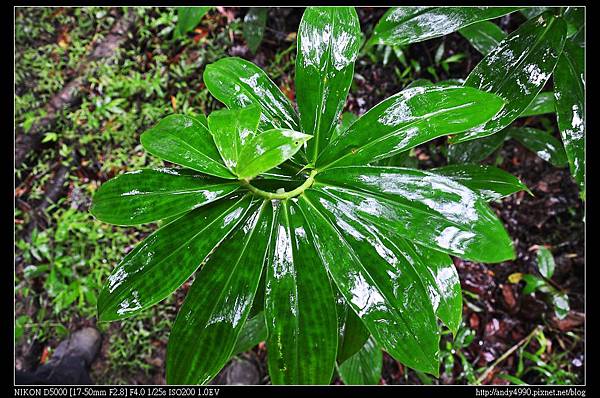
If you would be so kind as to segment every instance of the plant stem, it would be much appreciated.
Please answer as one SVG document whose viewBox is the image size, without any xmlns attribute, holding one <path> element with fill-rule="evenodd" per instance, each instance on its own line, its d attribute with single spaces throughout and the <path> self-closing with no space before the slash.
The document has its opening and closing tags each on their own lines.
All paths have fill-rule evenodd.
<svg viewBox="0 0 600 398">
<path fill-rule="evenodd" d="M 317 174 L 317 170 L 312 170 L 310 174 L 304 183 L 293 190 L 288 192 L 280 193 L 274 193 L 261 190 L 251 185 L 249 181 L 242 180 L 240 181 L 241 185 L 257 195 L 265 198 L 271 200 L 275 199 L 284 200 L 300 195 L 306 189 L 310 187 L 314 182 L 314 178 Z"/>
</svg>

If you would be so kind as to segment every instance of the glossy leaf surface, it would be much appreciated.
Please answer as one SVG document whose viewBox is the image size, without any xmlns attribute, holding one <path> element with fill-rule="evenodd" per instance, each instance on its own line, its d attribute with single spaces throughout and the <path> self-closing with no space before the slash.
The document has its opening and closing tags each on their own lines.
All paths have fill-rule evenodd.
<svg viewBox="0 0 600 398">
<path fill-rule="evenodd" d="M 197 275 L 172 328 L 167 349 L 167 381 L 171 384 L 205 384 L 211 380 L 229 360 L 252 305 L 266 258 L 273 227 L 273 210 L 270 202 L 263 202 L 262 206 L 256 208 L 236 231 L 232 233 L 210 257 Z"/>
<path fill-rule="evenodd" d="M 383 355 L 382 351 L 377 345 L 373 338 L 369 338 L 359 351 L 338 367 L 339 374 L 345 385 L 378 385 L 381 378 L 383 359 Z"/>
<path fill-rule="evenodd" d="M 107 321 L 125 318 L 134 315 L 167 297 L 189 278 L 213 249 L 220 243 L 241 220 L 251 206 L 251 197 L 246 195 L 242 197 L 237 196 L 198 208 L 173 221 L 151 234 L 126 256 L 110 275 L 98 298 L 99 321 Z"/>
<path fill-rule="evenodd" d="M 340 120 L 336 128 L 331 137 L 331 141 L 335 140 L 339 135 L 349 128 L 351 124 L 355 122 L 359 117 L 355 114 L 351 112 L 344 112 L 341 116 Z"/>
<path fill-rule="evenodd" d="M 486 55 L 498 45 L 506 36 L 506 34 L 499 26 L 492 22 L 488 21 L 481 21 L 483 22 L 476 23 L 464 28 L 459 31 L 462 36 L 466 38 L 477 51 L 484 55 Z"/>
<path fill-rule="evenodd" d="M 394 7 L 387 11 L 382 17 L 374 29 L 373 35 L 369 42 L 373 44 L 404 45 L 446 35 L 478 22 L 495 18 L 508 14 L 518 9 L 514 7 Z"/>
<path fill-rule="evenodd" d="M 244 37 L 251 52 L 254 54 L 262 41 L 267 20 L 268 8 L 260 7 L 253 7 L 249 9 L 244 18 L 243 31 Z"/>
<path fill-rule="evenodd" d="M 261 113 L 257 106 L 250 106 L 245 108 L 232 110 L 224 109 L 212 112 L 208 118 L 208 126 L 222 159 L 227 167 L 235 174 L 242 148 L 256 136 Z"/>
<path fill-rule="evenodd" d="M 538 249 L 537 254 L 537 262 L 538 268 L 542 276 L 549 279 L 553 276 L 555 268 L 555 262 L 551 252 L 547 248 L 542 246 Z"/>
<path fill-rule="evenodd" d="M 354 62 L 359 50 L 361 37 L 360 25 L 357 14 L 353 7 L 308 7 L 304 13 L 298 31 L 295 84 L 298 107 L 303 132 L 314 135 L 314 139 L 307 143 L 307 158 L 314 163 L 319 152 L 328 145 L 335 128 L 337 119 L 345 103 L 347 94 L 353 78 Z"/>
<path fill-rule="evenodd" d="M 565 46 L 565 50 L 561 56 L 555 72 L 554 81 L 558 125 L 568 160 L 571 172 L 579 186 L 581 197 L 585 199 L 585 93 L 584 48 L 570 42 Z"/>
<path fill-rule="evenodd" d="M 567 157 L 564 149 L 560 141 L 554 137 L 548 132 L 538 129 L 522 127 L 516 127 L 514 128 L 509 128 L 508 131 L 509 136 L 515 139 L 528 149 L 535 153 L 544 160 L 549 162 L 556 167 L 565 167 L 567 164 Z"/>
<path fill-rule="evenodd" d="M 142 134 L 141 143 L 146 151 L 164 160 L 207 174 L 223 178 L 235 178 L 222 162 L 220 155 L 205 122 L 187 115 L 174 114 L 164 118 L 156 125 Z"/>
<path fill-rule="evenodd" d="M 118 225 L 136 225 L 161 220 L 178 215 L 227 196 L 239 188 L 239 183 L 212 177 L 186 169 L 163 168 L 161 169 L 144 169 L 122 174 L 104 183 L 95 194 L 90 212 L 99 219 L 105 222 Z"/>
<path fill-rule="evenodd" d="M 500 199 L 522 190 L 530 191 L 518 178 L 507 172 L 494 166 L 484 165 L 466 164 L 468 165 L 453 165 L 432 169 L 431 172 L 440 175 L 446 176 L 476 192 L 486 201 L 491 201 Z"/>
<path fill-rule="evenodd" d="M 452 164 L 479 163 L 499 149 L 507 138 L 507 134 L 506 129 L 492 135 L 470 141 L 463 142 L 458 144 L 452 144 L 448 145 L 448 162 Z"/>
<path fill-rule="evenodd" d="M 553 92 L 540 92 L 524 111 L 521 113 L 520 117 L 535 116 L 555 112 L 555 101 Z"/>
<path fill-rule="evenodd" d="M 232 356 L 235 355 L 246 352 L 267 339 L 267 332 L 264 314 L 262 311 L 247 320 L 241 330 L 236 343 L 232 352 Z"/>
<path fill-rule="evenodd" d="M 175 27 L 174 34 L 175 38 L 180 37 L 193 30 L 199 23 L 204 16 L 212 7 L 177 7 L 178 15 L 177 23 Z"/>
<path fill-rule="evenodd" d="M 205 84 L 212 95 L 231 109 L 243 108 L 254 103 L 261 109 L 261 125 L 263 129 L 278 128 L 284 128 L 299 131 L 300 129 L 297 115 L 288 99 L 262 69 L 250 62 L 236 57 L 227 57 L 206 66 L 203 77 Z"/>
<path fill-rule="evenodd" d="M 462 292 L 458 273 L 451 258 L 447 254 L 433 250 L 406 240 L 398 236 L 392 239 L 396 244 L 400 252 L 407 260 L 412 263 L 419 275 L 423 284 L 428 292 L 434 310 L 437 316 L 451 331 L 455 336 L 462 321 Z"/>
<path fill-rule="evenodd" d="M 434 374 L 438 374 L 438 355 L 439 331 L 428 294 L 413 266 L 398 255 L 392 242 L 386 238 L 387 230 L 382 230 L 360 219 L 354 209 L 319 187 L 306 190 L 298 201 L 313 234 L 314 243 L 322 261 L 339 290 L 353 310 L 361 319 L 376 341 L 395 358 L 410 367 Z"/>
<path fill-rule="evenodd" d="M 546 281 L 540 278 L 530 274 L 525 274 L 522 279 L 526 284 L 523 290 L 523 294 L 530 294 L 534 292 L 540 288 L 547 285 Z"/>
<path fill-rule="evenodd" d="M 468 87 L 440 87 L 432 86 L 407 89 L 383 101 L 364 114 L 323 151 L 317 162 L 317 168 L 322 169 L 333 166 L 367 164 L 396 154 L 438 137 L 461 132 L 482 124 L 489 120 L 503 107 L 504 103 L 499 97 Z"/>
<path fill-rule="evenodd" d="M 361 349 L 362 346 L 364 345 L 370 334 L 368 330 L 364 325 L 360 318 L 356 314 L 346 303 L 344 298 L 340 295 L 340 301 L 337 308 L 339 326 L 340 330 L 338 344 L 337 362 L 342 363 Z"/>
<path fill-rule="evenodd" d="M 267 339 L 269 375 L 273 384 L 329 384 L 334 370 L 337 347 L 337 320 L 335 298 L 325 268 L 321 265 L 313 244 L 312 234 L 305 225 L 304 219 L 296 206 L 291 202 L 285 201 L 280 203 L 277 212 L 276 230 L 277 234 L 270 257 L 270 263 L 267 267 L 265 295 L 265 318 L 267 322 L 268 337 Z"/>
<path fill-rule="evenodd" d="M 424 171 L 391 167 L 380 167 L 357 166 L 330 169 L 317 175 L 316 180 L 321 191 L 334 193 L 349 210 L 367 221 L 384 228 L 391 228 L 407 239 L 436 250 L 477 261 L 494 263 L 514 258 L 512 243 L 500 221 L 482 198 L 473 191 L 449 178 Z"/>
<path fill-rule="evenodd" d="M 513 32 L 496 47 L 474 68 L 465 81 L 465 86 L 471 86 L 500 96 L 507 101 L 507 105 L 491 120 L 485 124 L 477 127 L 466 133 L 451 138 L 451 142 L 456 143 L 491 135 L 505 128 L 525 110 L 542 89 L 552 74 L 564 45 L 566 34 L 566 25 L 563 19 L 554 16 L 550 13 L 545 13 L 540 16 L 526 22 Z"/>
<path fill-rule="evenodd" d="M 272 169 L 292 157 L 302 146 L 307 141 L 313 137 L 296 131 L 284 129 L 271 129 L 253 137 L 242 149 L 239 157 L 239 161 L 237 169 L 237 174 L 240 179 L 250 179 L 261 173 Z"/>
</svg>

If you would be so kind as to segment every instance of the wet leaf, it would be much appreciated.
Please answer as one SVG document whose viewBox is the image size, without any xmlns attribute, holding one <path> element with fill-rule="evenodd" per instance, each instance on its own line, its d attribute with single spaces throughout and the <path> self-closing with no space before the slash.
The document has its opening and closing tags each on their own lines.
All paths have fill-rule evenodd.
<svg viewBox="0 0 600 398">
<path fill-rule="evenodd" d="M 516 177 L 496 167 L 485 165 L 472 165 L 452 165 L 430 170 L 433 173 L 440 175 L 446 176 L 476 192 L 486 201 L 498 200 L 502 198 L 523 190 L 530 192 L 528 188 Z"/>
<path fill-rule="evenodd" d="M 248 316 L 266 258 L 273 227 L 273 209 L 269 200 L 253 211 L 241 227 L 222 243 L 220 249 L 210 256 L 196 277 L 179 312 L 171 331 L 167 351 L 167 381 L 171 384 L 206 384 L 217 374 L 230 358 Z"/>
<path fill-rule="evenodd" d="M 523 275 L 522 279 L 526 284 L 523 290 L 523 294 L 530 294 L 534 292 L 540 288 L 547 285 L 546 281 L 540 278 L 530 274 L 526 274 L 524 275 Z"/>
<path fill-rule="evenodd" d="M 495 18 L 508 14 L 519 9 L 518 7 L 403 7 L 391 7 L 382 17 L 375 28 L 369 44 L 404 45 L 446 35 L 478 22 Z"/>
<path fill-rule="evenodd" d="M 448 163 L 453 164 L 479 163 L 494 153 L 498 149 L 499 149 L 507 138 L 507 133 L 505 129 L 493 135 L 457 144 L 452 144 L 448 145 Z"/>
<path fill-rule="evenodd" d="M 574 43 L 568 42 L 561 56 L 555 71 L 554 81 L 557 117 L 558 124 L 571 172 L 579 186 L 581 198 L 585 200 L 585 97 L 584 48 Z"/>
<path fill-rule="evenodd" d="M 357 14 L 353 7 L 308 7 L 303 15 L 298 31 L 296 66 L 296 93 L 301 124 L 303 132 L 314 135 L 314 140 L 307 142 L 307 158 L 314 163 L 319 154 L 329 143 L 336 126 L 336 122 L 345 103 L 347 94 L 353 79 L 354 63 L 360 47 L 361 33 Z"/>
<path fill-rule="evenodd" d="M 337 198 L 320 188 L 312 188 L 305 191 L 298 201 L 312 234 L 320 259 L 327 269 L 330 276 L 350 307 L 361 319 L 377 343 L 395 358 L 409 367 L 438 375 L 438 360 L 439 330 L 428 294 L 412 264 L 392 252 L 393 243 L 386 238 L 388 228 L 384 230 L 360 219 L 355 211 Z"/>
<path fill-rule="evenodd" d="M 337 364 L 340 364 L 358 352 L 369 338 L 370 333 L 361 320 L 347 305 L 341 293 L 337 309 L 340 332 L 338 342 Z"/>
<path fill-rule="evenodd" d="M 407 89 L 381 102 L 359 118 L 321 153 L 317 161 L 316 167 L 322 170 L 333 166 L 354 165 L 362 165 L 386 158 L 443 135 L 459 133 L 484 123 L 492 118 L 505 104 L 500 98 L 469 87 L 440 87 L 432 86 Z"/>
<path fill-rule="evenodd" d="M 338 367 L 338 370 L 341 378 L 346 385 L 378 385 L 381 378 L 383 359 L 383 355 L 381 350 L 373 339 L 370 337 L 359 351 Z"/>
<path fill-rule="evenodd" d="M 231 109 L 243 108 L 255 103 L 261 110 L 261 128 L 265 130 L 272 128 L 285 128 L 300 131 L 298 117 L 289 100 L 265 73 L 264 71 L 251 62 L 235 57 L 226 57 L 206 66 L 203 77 L 205 84 L 212 95 Z"/>
<path fill-rule="evenodd" d="M 534 19 L 527 21 L 505 39 L 495 48 L 474 68 L 465 81 L 465 86 L 475 87 L 484 91 L 498 95 L 507 101 L 506 106 L 493 118 L 488 122 L 472 129 L 468 132 L 451 137 L 450 143 L 458 143 L 491 135 L 505 128 L 524 112 L 538 94 L 551 76 L 563 48 L 566 36 L 566 25 L 563 19 L 556 17 L 549 12 Z"/>
<path fill-rule="evenodd" d="M 553 92 L 540 92 L 520 116 L 521 117 L 535 116 L 544 114 L 553 113 L 555 112 L 555 100 Z"/>
<path fill-rule="evenodd" d="M 271 249 L 270 259 L 266 273 L 265 307 L 268 335 L 267 341 L 269 374 L 273 384 L 329 384 L 334 370 L 338 340 L 336 307 L 335 298 L 325 268 L 321 266 L 317 253 L 313 244 L 313 238 L 301 213 L 293 202 L 283 201 L 277 209 L 276 228 L 277 235 Z"/>
<path fill-rule="evenodd" d="M 532 128 L 516 127 L 514 128 L 510 128 L 506 131 L 510 137 L 515 139 L 528 149 L 535 153 L 541 158 L 556 167 L 565 167 L 567 164 L 567 157 L 564 149 L 560 141 L 552 136 L 549 132 Z"/>
<path fill-rule="evenodd" d="M 313 137 L 296 131 L 284 129 L 271 129 L 252 138 L 242 149 L 239 156 L 239 162 L 237 168 L 237 174 L 239 179 L 251 179 L 263 172 L 270 170 L 292 157 L 302 146 L 307 141 Z"/>
<path fill-rule="evenodd" d="M 498 45 L 506 36 L 506 34 L 499 26 L 492 22 L 488 21 L 481 21 L 483 22 L 476 23 L 459 30 L 460 34 L 468 40 L 475 49 L 485 56 Z"/>
<path fill-rule="evenodd" d="M 171 222 L 150 235 L 123 259 L 110 275 L 98 298 L 99 321 L 107 321 L 121 319 L 134 315 L 164 299 L 188 279 L 210 253 L 231 231 L 251 208 L 251 196 L 236 196 L 196 209 Z"/>
<path fill-rule="evenodd" d="M 362 219 L 382 228 L 390 228 L 406 239 L 420 244 L 429 248 L 476 261 L 495 263 L 514 258 L 512 243 L 499 219 L 478 194 L 449 178 L 420 170 L 386 167 L 353 166 L 333 168 L 318 174 L 313 189 L 333 194 L 348 212 L 358 215 Z"/>
<path fill-rule="evenodd" d="M 243 148 L 256 135 L 261 114 L 260 110 L 257 106 L 253 105 L 245 108 L 232 110 L 226 109 L 215 111 L 210 114 L 208 118 L 208 125 L 211 134 L 222 158 L 226 166 L 235 174 L 239 158 Z"/>
<path fill-rule="evenodd" d="M 249 9 L 244 18 L 243 31 L 244 37 L 251 52 L 254 54 L 262 41 L 265 28 L 268 11 L 268 8 L 264 7 L 253 7 Z"/>
<path fill-rule="evenodd" d="M 163 168 L 161 169 L 144 169 L 122 174 L 103 184 L 95 194 L 90 212 L 99 219 L 105 222 L 118 225 L 136 225 L 160 220 L 179 215 L 229 195 L 239 188 L 239 184 L 228 180 L 223 180 L 198 173 L 188 169 Z"/>
<path fill-rule="evenodd" d="M 178 16 L 177 23 L 174 30 L 174 37 L 178 38 L 193 30 L 199 23 L 204 16 L 212 7 L 177 7 Z"/>
<path fill-rule="evenodd" d="M 260 343 L 267 339 L 267 333 L 264 312 L 261 311 L 251 318 L 247 319 L 239 334 L 234 348 L 232 352 L 232 356 L 248 351 Z"/>
<path fill-rule="evenodd" d="M 553 276 L 555 267 L 554 258 L 551 253 L 546 247 L 540 246 L 537 252 L 537 262 L 538 268 L 542 276 L 549 279 Z"/>
<path fill-rule="evenodd" d="M 220 155 L 206 124 L 206 119 L 197 119 L 191 116 L 175 114 L 165 117 L 156 125 L 142 134 L 141 143 L 146 151 L 162 159 L 200 172 L 218 177 L 231 179 L 235 178 L 222 162 Z"/>
</svg>

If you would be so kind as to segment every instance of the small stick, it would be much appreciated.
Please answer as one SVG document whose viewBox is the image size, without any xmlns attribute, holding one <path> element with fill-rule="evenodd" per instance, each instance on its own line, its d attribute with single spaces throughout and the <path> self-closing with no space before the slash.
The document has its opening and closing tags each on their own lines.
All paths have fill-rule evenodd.
<svg viewBox="0 0 600 398">
<path fill-rule="evenodd" d="M 526 342 L 528 341 L 543 328 L 540 324 L 532 330 L 529 334 L 508 350 L 494 362 L 491 366 L 486 369 L 480 377 L 476 380 L 475 384 L 478 385 L 482 383 L 482 381 L 486 379 L 488 375 L 492 372 L 497 365 L 506 359 L 515 351 Z"/>
</svg>

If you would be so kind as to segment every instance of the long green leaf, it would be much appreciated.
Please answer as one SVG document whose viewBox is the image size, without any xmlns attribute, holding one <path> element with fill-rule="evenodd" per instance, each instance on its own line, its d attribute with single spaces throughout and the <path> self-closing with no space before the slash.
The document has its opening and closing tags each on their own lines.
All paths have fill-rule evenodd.
<svg viewBox="0 0 600 398">
<path fill-rule="evenodd" d="M 462 321 L 462 293 L 459 276 L 452 260 L 447 254 L 427 248 L 418 244 L 406 240 L 400 237 L 391 238 L 395 243 L 398 250 L 407 260 L 413 264 L 429 294 L 432 305 L 437 316 L 451 331 L 455 336 Z"/>
<path fill-rule="evenodd" d="M 251 197 L 245 194 L 243 197 L 237 196 L 198 208 L 171 222 L 150 235 L 123 259 L 110 275 L 98 298 L 98 306 L 99 320 L 106 321 L 121 319 L 134 315 L 164 299 L 188 279 L 210 253 L 230 232 L 251 208 Z"/>
<path fill-rule="evenodd" d="M 492 135 L 470 141 L 463 142 L 458 144 L 448 144 L 448 162 L 452 164 L 479 163 L 485 159 L 501 147 L 507 137 L 506 129 Z"/>
<path fill-rule="evenodd" d="M 373 338 L 369 338 L 365 343 L 361 349 L 345 362 L 338 367 L 338 370 L 341 378 L 346 385 L 376 385 L 380 382 L 383 363 L 383 355 L 382 351 L 377 345 Z"/>
<path fill-rule="evenodd" d="M 306 226 L 302 215 L 293 203 L 285 201 L 278 206 L 276 223 L 277 235 L 271 254 L 271 263 L 267 266 L 265 298 L 265 318 L 267 322 L 268 337 L 267 341 L 269 374 L 273 384 L 329 384 L 334 371 L 337 347 L 337 320 L 334 295 L 325 268 L 322 267 L 314 247 L 312 235 Z"/>
<path fill-rule="evenodd" d="M 335 168 L 319 173 L 314 186 L 325 192 L 331 192 L 342 199 L 347 210 L 382 228 L 391 228 L 409 240 L 430 248 L 471 260 L 492 263 L 512 259 L 515 255 L 512 243 L 501 222 L 480 196 L 471 190 L 449 178 L 424 171 L 391 167 L 356 166 Z"/>
<path fill-rule="evenodd" d="M 141 143 L 146 151 L 164 160 L 207 174 L 223 178 L 234 179 L 233 175 L 222 162 L 219 152 L 207 127 L 206 122 L 187 115 L 174 114 L 164 118 L 155 126 L 143 133 L 141 137 Z"/>
<path fill-rule="evenodd" d="M 267 20 L 268 8 L 258 7 L 251 7 L 248 11 L 244 18 L 243 31 L 244 37 L 251 52 L 254 54 L 262 41 Z"/>
<path fill-rule="evenodd" d="M 468 87 L 440 87 L 432 86 L 407 89 L 381 102 L 363 115 L 356 121 L 322 152 L 317 161 L 317 168 L 322 169 L 333 166 L 352 165 L 362 165 L 386 158 L 438 137 L 465 131 L 488 121 L 503 107 L 504 103 L 499 97 Z"/>
<path fill-rule="evenodd" d="M 90 212 L 99 219 L 105 222 L 118 225 L 136 225 L 161 220 L 181 214 L 222 198 L 236 191 L 239 187 L 238 183 L 207 176 L 187 169 L 164 168 L 160 169 L 145 169 L 124 173 L 104 183 L 95 194 Z"/>
<path fill-rule="evenodd" d="M 506 33 L 495 23 L 488 21 L 482 21 L 459 30 L 460 34 L 468 40 L 475 49 L 485 56 L 492 50 L 506 37 Z"/>
<path fill-rule="evenodd" d="M 267 339 L 266 320 L 262 311 L 252 317 L 247 319 L 239 334 L 234 348 L 232 352 L 232 356 L 245 352 Z"/>
<path fill-rule="evenodd" d="M 374 338 L 393 357 L 410 367 L 438 375 L 438 360 L 439 330 L 428 294 L 413 266 L 403 258 L 396 255 L 393 244 L 386 238 L 387 232 L 361 220 L 353 208 L 346 207 L 344 202 L 319 189 L 312 188 L 305 191 L 298 202 L 309 225 L 319 255 L 329 274 L 353 311 L 359 316 Z"/>
<path fill-rule="evenodd" d="M 370 333 L 358 316 L 349 307 L 342 295 L 340 293 L 340 298 L 337 309 L 338 310 L 339 334 L 338 345 L 337 362 L 340 364 L 359 351 L 369 337 Z"/>
<path fill-rule="evenodd" d="M 585 91 L 584 48 L 569 42 L 559 60 L 555 73 L 554 82 L 558 125 L 568 160 L 571 172 L 579 186 L 581 198 L 585 200 Z"/>
<path fill-rule="evenodd" d="M 255 103 L 261 109 L 261 125 L 263 129 L 278 128 L 285 128 L 298 131 L 300 130 L 297 114 L 288 99 L 262 69 L 250 62 L 236 57 L 226 57 L 206 66 L 203 77 L 205 83 L 210 93 L 229 108 L 234 109 L 242 108 Z"/>
<path fill-rule="evenodd" d="M 432 169 L 430 172 L 448 177 L 476 192 L 486 201 L 498 200 L 505 197 L 522 190 L 530 192 L 528 188 L 516 177 L 499 168 L 487 165 L 479 165 L 470 164 L 466 165 L 453 165 Z"/>
<path fill-rule="evenodd" d="M 524 111 L 520 115 L 519 117 L 523 117 L 534 116 L 555 112 L 555 100 L 553 92 L 540 92 Z"/>
<path fill-rule="evenodd" d="M 471 86 L 500 96 L 507 101 L 507 105 L 490 121 L 467 132 L 451 138 L 453 144 L 491 135 L 505 128 L 524 112 L 542 89 L 552 74 L 564 45 L 566 34 L 566 25 L 564 21 L 548 12 L 534 19 L 527 21 L 505 39 L 476 66 L 466 79 L 465 86 Z"/>
<path fill-rule="evenodd" d="M 262 206 L 256 209 L 241 226 L 226 239 L 209 259 L 197 275 L 172 328 L 167 349 L 167 369 L 166 376 L 169 384 L 206 384 L 217 374 L 230 358 L 244 324 L 248 316 L 266 259 L 273 228 L 273 209 L 270 201 L 265 201 Z"/>
<path fill-rule="evenodd" d="M 543 246 L 538 249 L 536 258 L 539 271 L 541 275 L 548 279 L 549 279 L 553 276 L 555 268 L 555 262 L 551 252 L 545 247 Z"/>
<path fill-rule="evenodd" d="M 242 148 L 237 169 L 237 174 L 240 179 L 250 179 L 279 165 L 293 156 L 302 146 L 307 141 L 313 137 L 296 131 L 284 129 L 271 129 L 260 134 L 254 137 Z"/>
<path fill-rule="evenodd" d="M 376 26 L 369 42 L 370 45 L 383 44 L 399 46 L 422 41 L 437 37 L 443 36 L 478 22 L 499 17 L 517 10 L 516 7 L 403 7 L 391 7 L 382 17 Z"/>
<path fill-rule="evenodd" d="M 360 24 L 354 7 L 308 7 L 304 13 L 298 31 L 296 67 L 296 95 L 301 125 L 304 132 L 316 136 L 307 145 L 307 158 L 314 163 L 319 152 L 327 146 L 334 131 L 337 119 L 345 103 L 346 97 L 353 78 L 354 62 L 359 51 L 361 37 Z"/>
<path fill-rule="evenodd" d="M 528 149 L 535 153 L 544 160 L 549 162 L 556 167 L 565 167 L 567 164 L 567 156 L 563 147 L 560 141 L 554 137 L 548 132 L 538 129 L 523 127 L 513 127 L 506 130 L 510 137 L 515 139 Z"/>
<path fill-rule="evenodd" d="M 221 156 L 226 166 L 235 174 L 242 148 L 256 135 L 261 114 L 260 109 L 256 106 L 250 106 L 245 108 L 232 110 L 224 109 L 212 112 L 208 118 L 208 126 Z"/>
<path fill-rule="evenodd" d="M 178 15 L 177 23 L 174 32 L 174 37 L 178 38 L 193 30 L 198 24 L 204 16 L 212 7 L 177 7 Z"/>
</svg>

